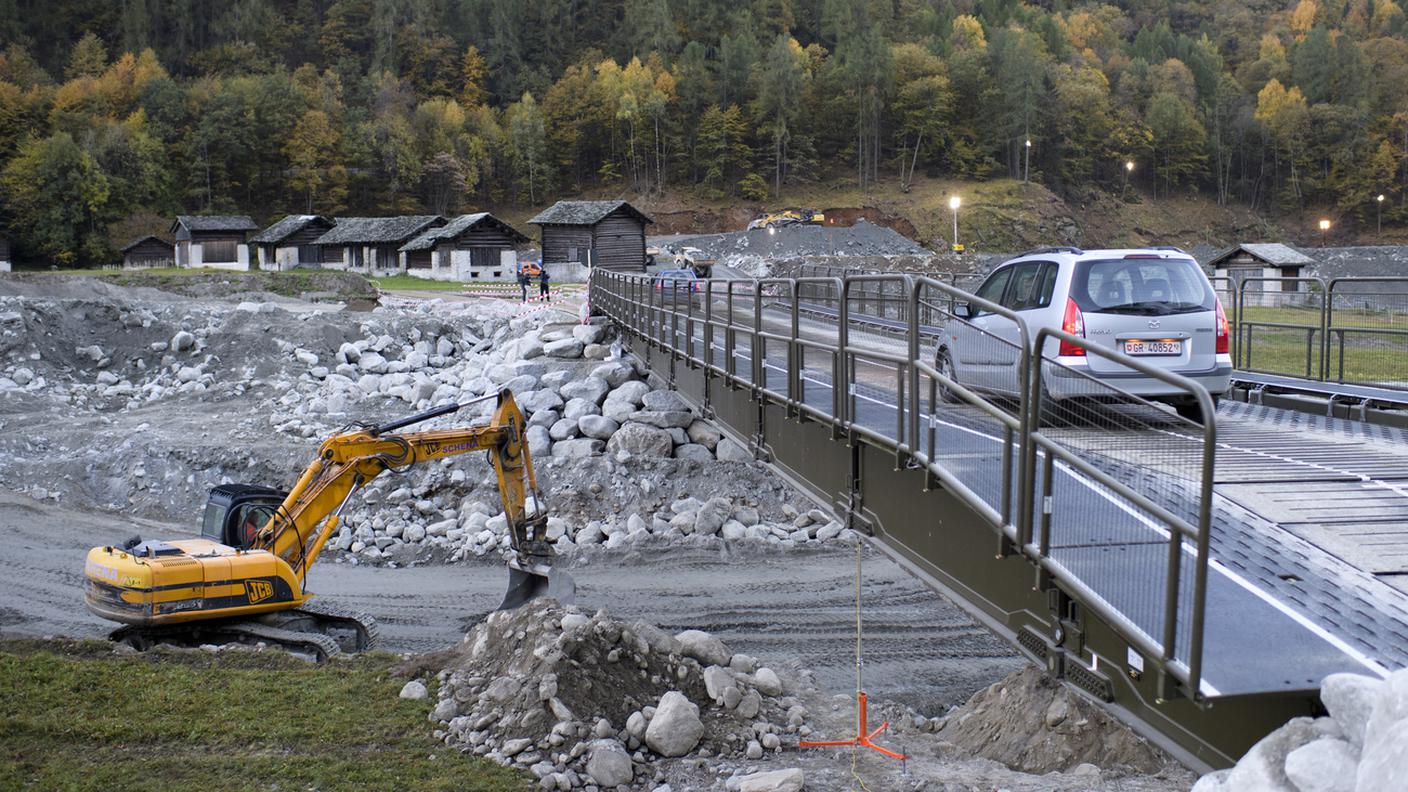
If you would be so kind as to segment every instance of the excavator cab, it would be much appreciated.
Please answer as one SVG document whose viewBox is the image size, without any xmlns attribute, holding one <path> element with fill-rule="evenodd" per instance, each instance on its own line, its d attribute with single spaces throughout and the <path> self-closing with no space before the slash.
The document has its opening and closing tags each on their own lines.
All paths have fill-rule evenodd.
<svg viewBox="0 0 1408 792">
<path fill-rule="evenodd" d="M 210 491 L 203 518 L 202 537 L 237 549 L 248 549 L 254 542 L 258 532 L 271 518 L 287 496 L 286 492 L 264 486 L 245 484 L 226 484 L 215 487 Z"/>
</svg>

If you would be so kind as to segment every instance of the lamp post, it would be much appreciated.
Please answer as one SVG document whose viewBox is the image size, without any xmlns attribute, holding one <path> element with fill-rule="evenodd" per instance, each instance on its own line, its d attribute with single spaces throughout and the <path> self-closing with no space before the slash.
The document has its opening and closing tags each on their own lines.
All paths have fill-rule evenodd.
<svg viewBox="0 0 1408 792">
<path fill-rule="evenodd" d="M 1029 138 L 1025 140 L 1024 164 L 1023 173 L 1023 182 L 1024 184 L 1028 183 L 1029 177 L 1029 164 L 1032 142 Z"/>
<path fill-rule="evenodd" d="M 1131 160 L 1127 160 L 1124 164 L 1124 175 L 1122 183 L 1121 200 L 1123 201 L 1126 195 L 1128 181 L 1136 164 Z"/>
<path fill-rule="evenodd" d="M 1376 196 L 1377 210 L 1377 233 L 1381 235 L 1382 231 L 1382 207 L 1385 200 L 1385 195 L 1381 193 Z"/>
<path fill-rule="evenodd" d="M 1321 248 L 1325 248 L 1326 235 L 1331 226 L 1331 221 L 1327 219 L 1321 219 L 1319 222 L 1319 228 L 1321 232 Z"/>
<path fill-rule="evenodd" d="M 953 239 L 952 248 L 954 253 L 961 253 L 963 249 L 958 240 L 958 213 L 961 203 L 961 198 L 955 194 L 949 201 L 949 206 L 952 212 L 953 232 Z"/>
</svg>

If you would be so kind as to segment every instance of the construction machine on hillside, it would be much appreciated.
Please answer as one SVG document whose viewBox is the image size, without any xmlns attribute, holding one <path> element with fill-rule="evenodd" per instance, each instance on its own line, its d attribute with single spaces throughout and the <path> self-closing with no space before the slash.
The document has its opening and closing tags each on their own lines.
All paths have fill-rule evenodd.
<svg viewBox="0 0 1408 792">
<path fill-rule="evenodd" d="M 778 212 L 768 213 L 750 222 L 746 229 L 750 230 L 782 227 L 790 225 L 807 224 L 822 225 L 826 223 L 826 216 L 821 212 L 810 209 L 786 209 Z"/>
<path fill-rule="evenodd" d="M 337 528 L 353 494 L 384 472 L 474 451 L 485 451 L 496 474 L 513 554 L 509 562 L 509 588 L 498 610 L 512 609 L 544 594 L 569 602 L 574 591 L 571 578 L 553 570 L 554 550 L 546 535 L 546 516 L 525 437 L 525 419 L 508 390 L 470 402 L 446 405 L 381 425 L 361 425 L 327 439 L 289 492 L 256 485 L 226 484 L 210 490 L 200 539 L 143 541 L 136 536 L 121 546 L 96 547 L 89 551 L 85 570 L 87 607 L 98 616 L 124 624 L 110 636 L 141 649 L 158 642 L 192 645 L 232 642 L 276 644 L 323 659 L 344 650 L 361 651 L 374 646 L 378 629 L 371 617 L 316 601 L 306 587 L 307 572 Z M 498 400 L 489 425 L 405 433 L 396 431 L 488 399 Z"/>
</svg>

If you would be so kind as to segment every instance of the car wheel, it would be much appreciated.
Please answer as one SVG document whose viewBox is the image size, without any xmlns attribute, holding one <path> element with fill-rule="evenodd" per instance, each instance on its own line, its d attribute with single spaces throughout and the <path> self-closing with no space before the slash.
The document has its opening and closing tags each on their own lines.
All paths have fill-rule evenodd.
<svg viewBox="0 0 1408 792">
<path fill-rule="evenodd" d="M 956 382 L 956 374 L 950 354 L 947 350 L 940 350 L 936 357 L 935 368 L 939 373 Z M 937 396 L 940 402 L 953 404 L 960 401 L 959 395 L 941 382 L 936 380 Z"/>
<path fill-rule="evenodd" d="M 1205 419 L 1200 405 L 1197 400 L 1189 400 L 1174 404 L 1174 408 L 1178 415 L 1190 421 L 1201 425 L 1205 425 Z M 1215 411 L 1220 400 L 1220 395 L 1212 395 L 1211 399 Z"/>
</svg>

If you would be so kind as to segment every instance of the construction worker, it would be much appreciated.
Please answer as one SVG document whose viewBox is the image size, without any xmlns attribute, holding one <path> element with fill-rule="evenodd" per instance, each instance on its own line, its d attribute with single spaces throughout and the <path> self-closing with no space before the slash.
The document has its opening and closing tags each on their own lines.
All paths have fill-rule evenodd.
<svg viewBox="0 0 1408 792">
<path fill-rule="evenodd" d="M 547 270 L 544 266 L 539 274 L 540 298 L 546 301 L 550 301 L 550 277 Z"/>
</svg>

